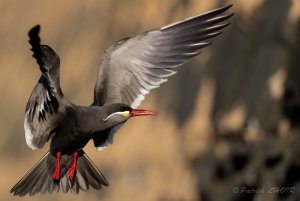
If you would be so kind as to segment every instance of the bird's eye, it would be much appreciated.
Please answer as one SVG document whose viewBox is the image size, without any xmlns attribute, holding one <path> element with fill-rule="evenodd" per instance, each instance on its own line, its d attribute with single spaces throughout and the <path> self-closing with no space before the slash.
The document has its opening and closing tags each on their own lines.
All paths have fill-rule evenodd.
<svg viewBox="0 0 300 201">
<path fill-rule="evenodd" d="M 128 112 L 132 110 L 130 107 L 123 107 L 121 110 L 121 111 L 125 112 L 129 111 Z"/>
</svg>

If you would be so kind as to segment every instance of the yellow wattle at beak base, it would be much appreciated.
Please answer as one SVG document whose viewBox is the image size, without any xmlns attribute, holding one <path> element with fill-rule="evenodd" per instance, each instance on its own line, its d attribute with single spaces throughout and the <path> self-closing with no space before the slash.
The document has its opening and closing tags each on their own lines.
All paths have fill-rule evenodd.
<svg viewBox="0 0 300 201">
<path fill-rule="evenodd" d="M 122 112 L 121 115 L 125 117 L 128 117 L 129 115 L 129 111 L 124 111 L 126 112 Z"/>
</svg>

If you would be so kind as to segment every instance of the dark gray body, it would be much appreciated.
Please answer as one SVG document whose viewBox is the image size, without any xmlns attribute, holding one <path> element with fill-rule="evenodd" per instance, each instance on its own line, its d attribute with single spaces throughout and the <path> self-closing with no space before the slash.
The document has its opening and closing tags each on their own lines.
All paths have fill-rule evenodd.
<svg viewBox="0 0 300 201">
<path fill-rule="evenodd" d="M 128 106 L 121 104 L 111 104 L 113 105 L 102 106 L 104 107 L 94 106 L 85 107 L 75 106 L 65 106 L 65 111 L 60 120 L 56 127 L 55 134 L 54 134 L 50 144 L 50 150 L 51 154 L 55 156 L 57 152 L 61 152 L 63 154 L 71 154 L 82 149 L 94 135 L 94 133 L 100 132 L 108 128 L 115 126 L 114 122 L 108 121 L 102 121 L 113 112 L 117 112 L 122 107 L 128 108 Z M 118 123 L 123 123 L 122 121 Z"/>
</svg>

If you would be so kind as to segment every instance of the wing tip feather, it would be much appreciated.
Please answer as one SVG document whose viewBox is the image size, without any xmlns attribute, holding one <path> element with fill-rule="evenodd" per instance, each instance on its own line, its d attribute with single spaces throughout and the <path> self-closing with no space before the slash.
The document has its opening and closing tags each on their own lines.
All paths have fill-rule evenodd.
<svg viewBox="0 0 300 201">
<path fill-rule="evenodd" d="M 235 4 L 229 4 L 229 5 L 218 8 L 210 11 L 198 14 L 180 21 L 175 22 L 162 27 L 159 30 L 163 31 L 164 30 L 170 29 L 177 25 L 181 24 L 194 19 L 199 18 L 210 15 L 212 15 L 211 18 L 215 18 L 214 17 L 219 15 L 225 12 L 231 8 Z M 233 12 L 230 17 L 227 18 L 229 18 L 233 16 L 234 14 Z"/>
</svg>

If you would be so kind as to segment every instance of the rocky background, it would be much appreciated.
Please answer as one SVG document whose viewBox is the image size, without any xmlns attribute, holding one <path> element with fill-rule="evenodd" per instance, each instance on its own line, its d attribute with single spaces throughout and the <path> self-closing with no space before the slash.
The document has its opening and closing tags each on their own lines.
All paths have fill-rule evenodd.
<svg viewBox="0 0 300 201">
<path fill-rule="evenodd" d="M 101 152 L 96 151 L 91 143 L 85 150 L 110 182 L 110 186 L 100 191 L 91 191 L 77 195 L 57 193 L 32 197 L 25 197 L 21 200 L 64 200 L 157 201 L 256 201 L 264 200 L 275 201 L 300 201 L 300 139 L 299 134 L 300 112 L 300 69 L 298 64 L 300 59 L 300 0 L 125 0 L 45 1 L 33 0 L 22 1 L 14 0 L 1 0 L 0 5 L 0 92 L 1 96 L 0 113 L 0 155 L 1 159 L 0 172 L 0 200 L 19 200 L 8 193 L 10 188 L 26 173 L 47 150 L 47 145 L 42 151 L 32 151 L 25 145 L 23 126 L 23 118 L 25 105 L 33 87 L 37 81 L 40 73 L 35 61 L 31 56 L 27 33 L 30 28 L 37 24 L 42 26 L 41 34 L 42 42 L 51 46 L 61 57 L 61 83 L 65 96 L 78 105 L 89 105 L 92 101 L 95 79 L 102 52 L 119 39 L 162 26 L 168 23 L 225 5 L 235 4 L 231 11 L 237 14 L 231 19 L 232 23 L 223 34 L 214 40 L 214 44 L 204 50 L 202 54 L 180 68 L 179 72 L 160 88 L 152 92 L 143 103 L 141 107 L 151 109 L 157 112 L 156 116 L 130 120 L 119 132 L 113 145 Z"/>
</svg>

